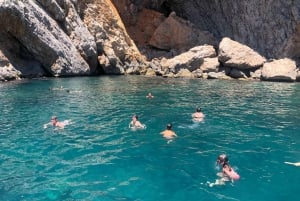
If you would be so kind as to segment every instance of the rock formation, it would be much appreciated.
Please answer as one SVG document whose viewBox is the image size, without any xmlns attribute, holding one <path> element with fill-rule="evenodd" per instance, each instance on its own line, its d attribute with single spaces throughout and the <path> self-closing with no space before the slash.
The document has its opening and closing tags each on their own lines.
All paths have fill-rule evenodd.
<svg viewBox="0 0 300 201">
<path fill-rule="evenodd" d="M 0 81 L 45 76 L 73 76 L 107 74 L 140 74 L 150 76 L 185 77 L 231 79 L 252 79 L 276 81 L 299 81 L 299 69 L 296 64 L 300 62 L 300 2 L 291 0 L 282 1 L 276 0 L 270 1 L 252 0 L 231 1 L 223 0 L 217 1 L 195 0 L 121 0 L 0 0 Z M 278 70 L 277 63 L 287 65 L 286 69 Z M 283 58 L 295 61 L 295 65 L 288 64 Z"/>
<path fill-rule="evenodd" d="M 32 62 L 36 62 L 41 67 L 40 71 L 43 75 L 43 71 L 55 75 L 65 76 L 70 75 L 84 74 L 89 75 L 94 69 L 89 67 L 86 60 L 80 55 L 85 53 L 82 47 L 87 44 L 80 45 L 81 42 L 77 40 L 78 44 L 74 44 L 71 39 L 63 30 L 55 20 L 51 18 L 41 6 L 31 1 L 11 1 L 7 2 L 2 0 L 0 6 L 0 15 L 1 37 L 6 39 L 1 41 L 1 47 L 10 45 L 10 43 L 15 45 L 18 51 L 16 52 L 12 49 L 3 49 L 3 52 L 17 70 L 23 72 L 24 64 Z M 93 48 L 93 43 L 91 43 L 91 47 L 86 47 L 86 49 Z M 31 68 L 31 66 L 27 66 L 27 68 Z M 19 60 L 24 61 L 24 62 L 17 61 Z"/>
<path fill-rule="evenodd" d="M 134 43 L 127 34 L 122 22 L 118 17 L 118 14 L 114 7 L 109 0 L 98 1 L 94 0 L 70 1 L 72 0 L 14 0 L 10 1 L 4 0 L 0 0 L 0 49 L 1 53 L 0 62 L 0 68 L 8 67 L 16 72 L 14 76 L 8 70 L 1 70 L 0 73 L 9 72 L 9 77 L 1 73 L 2 80 L 14 79 L 22 77 L 57 76 L 68 76 L 91 75 L 101 72 L 105 72 L 113 74 L 123 74 L 127 66 L 138 65 L 143 65 L 143 58 L 140 54 Z M 105 57 L 105 62 L 98 62 L 99 56 Z"/>
<path fill-rule="evenodd" d="M 148 44 L 159 49 L 168 50 L 175 49 L 181 52 L 185 51 L 193 47 L 206 44 L 210 44 L 215 45 L 216 41 L 213 37 L 209 32 L 204 32 L 196 28 L 188 21 L 186 21 L 181 18 L 177 17 L 175 12 L 172 12 L 157 28 L 153 34 Z"/>
<path fill-rule="evenodd" d="M 284 81 L 291 82 L 296 80 L 297 73 L 296 70 L 296 62 L 286 58 L 285 59 L 275 60 L 264 64 L 263 68 L 262 69 L 262 78 L 263 80 L 274 81 Z"/>
<path fill-rule="evenodd" d="M 243 70 L 246 69 L 253 69 L 261 67 L 266 60 L 266 59 L 253 50 L 247 46 L 241 44 L 228 38 L 223 38 L 219 45 L 219 52 L 218 57 L 220 62 L 225 66 L 231 67 Z"/>
</svg>

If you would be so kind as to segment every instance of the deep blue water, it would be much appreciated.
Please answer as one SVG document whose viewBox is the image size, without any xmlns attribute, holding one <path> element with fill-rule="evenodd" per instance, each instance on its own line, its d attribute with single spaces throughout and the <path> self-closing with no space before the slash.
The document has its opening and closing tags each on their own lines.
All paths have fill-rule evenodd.
<svg viewBox="0 0 300 201">
<path fill-rule="evenodd" d="M 0 143 L 0 201 L 52 201 L 80 200 L 95 201 L 204 201 L 225 200 L 262 201 L 299 200 L 300 167 L 284 164 L 285 161 L 300 162 L 300 83 L 250 82 L 194 79 L 190 80 L 180 79 L 148 78 L 140 76 L 108 76 L 104 77 L 74 78 L 22 81 L 0 84 Z M 227 153 L 231 164 L 241 176 L 241 180 L 211 187 L 208 184 L 216 181 L 218 170 L 215 166 L 216 157 L 221 153 Z M 50 128 L 44 129 L 43 124 L 48 123 L 52 115 L 58 116 L 59 120 L 69 119 L 74 123 L 61 130 Z M 159 133 L 163 130 L 168 122 L 172 122 L 175 131 L 179 137 L 169 144 Z M 148 127 L 144 130 L 131 131 L 128 127 L 132 114 L 137 114 L 140 121 Z M 197 106 L 201 107 L 206 116 L 205 121 L 201 123 L 193 123 L 191 116 Z M 49 87 L 66 87 L 71 91 L 48 91 Z M 150 100 L 145 98 L 148 92 L 152 92 L 155 98 Z"/>
</svg>

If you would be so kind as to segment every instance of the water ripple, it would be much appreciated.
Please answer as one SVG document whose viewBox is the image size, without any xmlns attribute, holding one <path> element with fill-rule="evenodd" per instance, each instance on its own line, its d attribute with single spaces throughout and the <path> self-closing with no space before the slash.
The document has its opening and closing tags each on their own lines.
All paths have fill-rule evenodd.
<svg viewBox="0 0 300 201">
<path fill-rule="evenodd" d="M 278 83 L 247 83 L 236 81 L 196 80 L 149 78 L 125 76 L 119 77 L 108 77 L 98 78 L 83 78 L 38 80 L 17 84 L 5 84 L 0 86 L 0 109 L 3 113 L 0 117 L 0 137 L 1 141 L 0 160 L 0 200 L 142 200 L 146 201 L 159 200 L 196 200 L 200 199 L 207 200 L 274 200 L 274 192 L 288 192 L 285 199 L 296 200 L 299 177 L 293 173 L 293 169 L 282 161 L 296 161 L 300 155 L 299 116 L 300 90 L 299 85 Z M 211 188 L 207 183 L 217 180 L 215 162 L 216 158 L 219 153 L 228 153 L 232 165 L 241 175 L 241 181 Z M 49 128 L 44 130 L 42 124 L 47 123 L 52 115 L 57 115 L 60 120 L 70 119 L 72 123 L 63 130 Z M 168 122 L 172 122 L 178 138 L 169 143 L 159 135 Z M 127 128 L 133 114 L 137 114 L 141 122 L 147 125 L 147 129 L 133 131 Z M 192 123 L 191 114 L 200 105 L 206 116 L 205 121 L 199 124 Z M 70 89 L 71 93 L 64 91 L 49 91 L 48 88 L 61 86 Z M 144 96 L 151 91 L 156 98 L 149 100 Z M 257 193 L 250 196 L 249 191 Z"/>
</svg>

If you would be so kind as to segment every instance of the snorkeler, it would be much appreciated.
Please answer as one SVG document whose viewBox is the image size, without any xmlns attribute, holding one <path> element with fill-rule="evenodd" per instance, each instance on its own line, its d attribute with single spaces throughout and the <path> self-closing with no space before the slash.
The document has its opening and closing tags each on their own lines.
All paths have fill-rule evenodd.
<svg viewBox="0 0 300 201">
<path fill-rule="evenodd" d="M 196 108 L 196 112 L 192 114 L 192 116 L 193 120 L 198 121 L 202 121 L 204 119 L 205 115 L 202 113 L 201 108 L 197 107 L 199 108 Z"/>
<path fill-rule="evenodd" d="M 145 125 L 141 124 L 142 123 L 138 120 L 138 116 L 137 115 L 133 115 L 132 120 L 129 125 L 129 128 L 145 128 Z"/>
<path fill-rule="evenodd" d="M 232 179 L 233 180 L 238 180 L 240 177 L 233 169 L 229 164 L 229 160 L 227 156 L 228 155 L 222 154 L 220 155 L 219 155 L 216 162 L 217 162 L 217 164 L 222 166 L 222 170 L 223 174 L 224 175 Z"/>
<path fill-rule="evenodd" d="M 177 137 L 176 133 L 172 130 L 172 124 L 170 123 L 168 124 L 167 125 L 166 130 L 165 130 L 162 132 L 161 133 L 163 136 L 164 137 L 167 139 L 174 139 L 172 138 Z"/>
</svg>

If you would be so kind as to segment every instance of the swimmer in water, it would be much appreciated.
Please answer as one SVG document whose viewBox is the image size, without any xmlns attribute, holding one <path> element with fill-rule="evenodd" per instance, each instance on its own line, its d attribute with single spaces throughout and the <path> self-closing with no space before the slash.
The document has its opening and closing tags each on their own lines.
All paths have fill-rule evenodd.
<svg viewBox="0 0 300 201">
<path fill-rule="evenodd" d="M 146 127 L 142 124 L 141 123 L 138 119 L 138 116 L 137 115 L 133 115 L 132 120 L 129 125 L 130 128 L 144 128 Z"/>
<path fill-rule="evenodd" d="M 176 133 L 172 130 L 172 125 L 171 123 L 167 124 L 166 129 L 167 130 L 165 130 L 160 133 L 164 136 L 163 137 L 170 140 L 174 138 L 175 137 L 177 137 Z"/>
<path fill-rule="evenodd" d="M 49 88 L 49 90 L 56 91 L 64 91 L 66 89 L 62 86 L 58 87 L 60 88 Z"/>
<path fill-rule="evenodd" d="M 43 126 L 45 127 L 43 128 L 47 128 L 49 126 L 47 125 L 52 125 L 53 127 L 57 127 L 61 129 L 63 129 L 65 125 L 64 123 L 58 121 L 57 117 L 56 116 L 52 116 L 51 121 Z"/>
<path fill-rule="evenodd" d="M 225 154 L 221 154 L 217 159 L 217 164 L 222 166 L 222 169 L 223 175 L 229 176 L 226 173 L 226 171 L 230 171 L 228 172 L 232 171 L 232 169 L 230 165 L 229 166 L 229 161 L 228 157 Z"/>
<path fill-rule="evenodd" d="M 154 98 L 154 96 L 149 92 L 147 96 L 145 97 L 149 99 Z"/>
<path fill-rule="evenodd" d="M 239 180 L 240 179 L 240 175 L 237 173 L 235 171 L 229 164 L 229 162 L 228 157 L 224 154 L 222 154 L 218 156 L 217 160 L 217 164 L 222 166 L 222 173 L 224 177 L 222 178 L 226 178 L 227 177 L 231 179 L 231 181 L 235 180 Z"/>
<path fill-rule="evenodd" d="M 192 116 L 193 120 L 198 121 L 202 121 L 204 119 L 205 115 L 202 113 L 201 108 L 197 107 L 199 108 L 196 108 L 196 112 L 192 114 Z"/>
</svg>

